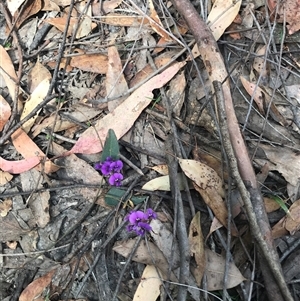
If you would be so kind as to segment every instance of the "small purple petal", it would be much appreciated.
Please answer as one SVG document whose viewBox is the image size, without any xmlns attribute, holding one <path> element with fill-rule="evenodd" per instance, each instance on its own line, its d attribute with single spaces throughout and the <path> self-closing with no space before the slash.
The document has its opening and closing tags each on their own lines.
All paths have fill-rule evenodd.
<svg viewBox="0 0 300 301">
<path fill-rule="evenodd" d="M 99 171 L 101 171 L 101 166 L 102 168 L 103 163 L 99 162 L 97 163 L 95 163 L 94 168 Z"/>
<path fill-rule="evenodd" d="M 115 173 L 109 177 L 109 184 L 112 186 L 121 186 L 121 182 L 123 179 L 123 175 L 120 173 Z"/>
<path fill-rule="evenodd" d="M 104 162 L 103 164 L 102 162 L 101 171 L 104 176 L 110 175 L 109 174 L 111 173 L 110 162 Z"/>
<path fill-rule="evenodd" d="M 142 236 L 147 232 L 151 231 L 152 229 L 150 225 L 146 223 L 142 222 L 139 222 L 138 224 L 132 227 L 132 231 L 133 231 L 138 235 Z"/>
<path fill-rule="evenodd" d="M 112 162 L 110 165 L 111 171 L 117 173 L 118 173 L 122 170 L 123 166 L 123 162 L 120 160 L 119 160 Z"/>
<path fill-rule="evenodd" d="M 132 211 L 129 215 L 128 219 L 131 224 L 135 224 L 136 225 L 140 222 L 144 220 L 146 217 L 144 212 L 140 211 Z"/>
<path fill-rule="evenodd" d="M 150 208 L 147 209 L 145 214 L 146 214 L 148 220 L 156 219 L 157 217 L 157 213 L 155 212 Z"/>
</svg>

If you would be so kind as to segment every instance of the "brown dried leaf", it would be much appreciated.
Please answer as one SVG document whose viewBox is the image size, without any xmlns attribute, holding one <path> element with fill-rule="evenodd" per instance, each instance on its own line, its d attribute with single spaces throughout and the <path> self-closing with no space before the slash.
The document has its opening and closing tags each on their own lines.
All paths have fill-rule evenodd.
<svg viewBox="0 0 300 301">
<path fill-rule="evenodd" d="M 9 212 L 6 217 L 0 217 L 0 240 L 1 242 L 12 241 L 16 241 L 20 240 L 21 236 L 29 232 L 30 231 L 22 229 L 17 220 L 12 213 Z"/>
<path fill-rule="evenodd" d="M 268 61 L 266 60 L 265 56 L 267 48 L 267 47 L 265 44 L 257 49 L 256 54 L 257 55 L 254 59 L 253 64 L 253 69 L 257 71 L 257 72 L 261 77 L 262 82 L 264 83 L 268 83 L 270 70 L 270 65 Z"/>
<path fill-rule="evenodd" d="M 50 86 L 50 82 L 48 78 L 46 78 L 41 82 L 40 82 L 30 96 L 30 97 L 26 102 L 24 106 L 23 111 L 21 115 L 21 120 L 23 119 L 29 114 L 43 101 L 47 94 Z M 32 126 L 37 118 L 39 113 L 41 109 L 36 113 L 36 115 L 31 118 L 22 125 L 23 130 L 27 133 L 29 132 Z"/>
<path fill-rule="evenodd" d="M 56 270 L 52 270 L 46 274 L 41 277 L 36 279 L 32 282 L 24 289 L 19 298 L 19 301 L 30 301 L 34 300 L 38 297 L 40 296 L 46 287 L 48 287 L 51 282 L 53 276 Z"/>
<path fill-rule="evenodd" d="M 262 90 L 256 83 L 252 83 L 247 80 L 242 76 L 241 75 L 240 79 L 243 86 L 249 95 L 252 96 L 258 108 L 259 112 L 263 115 L 265 114 L 264 105 L 264 95 Z"/>
<path fill-rule="evenodd" d="M 268 145 L 261 144 L 260 146 L 263 150 L 268 160 L 262 159 L 255 159 L 259 164 L 264 165 L 267 161 L 270 170 L 275 170 L 282 174 L 286 181 L 290 183 L 291 185 L 296 186 L 298 185 L 298 176 L 294 176 L 300 174 L 300 156 L 289 148 L 277 146 L 275 147 Z"/>
<path fill-rule="evenodd" d="M 12 200 L 10 199 L 5 199 L 4 201 L 0 203 L 0 216 L 3 217 L 7 216 L 8 212 L 12 209 Z"/>
<path fill-rule="evenodd" d="M 228 214 L 226 205 L 224 201 L 220 195 L 216 190 L 216 189 L 211 187 L 207 187 L 203 189 L 197 185 L 195 183 L 194 185 L 195 189 L 199 192 L 205 202 L 213 212 L 218 220 L 219 220 L 224 227 L 227 227 L 227 222 Z"/>
<path fill-rule="evenodd" d="M 37 224 L 40 228 L 44 228 L 48 224 L 50 220 L 49 207 L 50 192 L 47 190 L 36 193 L 32 193 L 30 196 L 30 200 L 28 204 L 32 212 L 34 217 Z M 26 172 L 21 173 L 21 182 L 23 191 L 34 191 L 35 189 L 39 189 L 43 188 L 41 181 L 42 179 L 40 172 L 34 169 Z"/>
<path fill-rule="evenodd" d="M 73 57 L 71 60 L 70 65 L 73 67 L 75 67 L 84 71 L 92 72 L 100 74 L 106 74 L 108 65 L 108 59 L 106 55 L 102 54 L 84 54 L 82 55 Z"/>
<path fill-rule="evenodd" d="M 168 82 L 186 63 L 182 62 L 181 63 L 177 63 L 167 69 L 160 74 L 155 76 L 139 88 L 134 91 L 129 97 L 112 112 L 107 115 L 103 118 L 97 121 L 94 127 L 88 128 L 82 135 L 71 150 L 70 153 L 84 153 L 89 154 L 101 152 L 103 143 L 104 142 L 109 129 L 113 129 L 118 139 L 124 135 L 132 126 L 141 113 L 149 104 L 152 100 L 153 95 L 152 91 L 157 88 L 160 88 Z M 122 122 L 116 122 L 116 120 L 120 121 Z"/>
<path fill-rule="evenodd" d="M 224 288 L 224 284 L 223 282 L 225 267 L 226 260 L 220 255 L 208 249 L 205 250 L 206 258 L 206 266 L 207 288 L 208 291 L 220 290 Z M 229 262 L 229 268 L 227 276 L 227 284 L 226 288 L 228 289 L 234 287 L 238 285 L 242 282 L 246 280 L 238 269 L 233 262 Z"/>
<path fill-rule="evenodd" d="M 147 18 L 144 18 L 140 16 L 132 16 L 120 14 L 112 13 L 102 16 L 99 19 L 99 21 L 103 23 L 115 26 L 126 27 L 137 27 L 141 26 L 141 22 L 144 25 L 148 24 L 149 22 Z"/>
<path fill-rule="evenodd" d="M 222 197 L 224 197 L 225 193 L 224 194 L 223 184 L 221 179 L 216 172 L 212 168 L 205 164 L 198 161 L 178 158 L 179 164 L 183 171 L 186 175 L 188 177 L 198 186 L 202 189 L 205 189 L 212 188 Z"/>
<path fill-rule="evenodd" d="M 6 84 L 12 99 L 15 100 L 16 95 L 15 94 L 16 90 L 17 76 L 12 62 L 11 59 L 5 49 L 0 44 L 0 52 L 1 64 L 0 73 L 4 80 Z"/>
<path fill-rule="evenodd" d="M 5 171 L 0 170 L 0 185 L 5 185 L 10 181 L 13 179 L 13 175 L 12 175 L 9 173 Z M 0 156 L 0 169 L 2 169 L 1 160 L 2 159 Z"/>
<path fill-rule="evenodd" d="M 170 81 L 169 85 L 169 89 L 167 93 L 168 96 L 174 113 L 176 116 L 180 116 L 182 106 L 184 102 L 185 98 L 186 80 L 184 72 L 180 72 Z"/>
<path fill-rule="evenodd" d="M 59 6 L 53 1 L 51 0 L 43 0 L 42 5 L 42 6 L 41 10 L 44 11 L 55 11 L 59 12 L 60 10 Z"/>
<path fill-rule="evenodd" d="M 37 160 L 31 158 L 36 158 L 36 157 L 41 159 L 45 157 L 46 156 L 42 151 L 30 138 L 22 129 L 18 129 L 17 131 L 13 133 L 11 137 L 12 139 L 13 144 L 17 151 L 26 159 L 33 160 Z M 46 160 L 46 161 L 43 167 L 40 163 L 36 168 L 39 170 L 43 170 L 46 173 L 51 173 L 56 171 L 60 168 L 54 164 L 49 160 Z M 26 147 L 23 146 L 26 145 Z"/>
<path fill-rule="evenodd" d="M 109 46 L 108 49 L 108 65 L 107 69 L 105 85 L 106 87 L 107 97 L 118 98 L 114 100 L 108 102 L 108 108 L 110 112 L 114 110 L 117 106 L 121 104 L 125 97 L 119 97 L 126 93 L 128 89 L 127 83 L 123 74 L 123 69 L 121 61 L 118 50 L 115 46 Z"/>
<path fill-rule="evenodd" d="M 267 3 L 269 8 L 271 12 L 271 17 L 276 18 L 276 22 L 280 23 L 284 22 L 284 20 L 288 23 L 287 27 L 289 30 L 289 35 L 291 35 L 297 31 L 300 30 L 300 4 L 299 0 L 288 0 L 284 1 L 268 0 Z M 275 16 L 276 11 L 277 12 L 277 16 Z"/>
<path fill-rule="evenodd" d="M 288 232 L 285 227 L 286 216 L 284 217 L 272 227 L 272 238 L 275 239 L 279 238 L 283 236 L 288 235 Z"/>
<path fill-rule="evenodd" d="M 291 235 L 294 235 L 300 228 L 300 199 L 293 203 L 289 209 L 289 213 L 286 217 L 285 227 L 287 231 L 289 231 Z"/>
<path fill-rule="evenodd" d="M 6 100 L 0 95 L 0 131 L 2 131 L 6 123 L 9 119 L 11 115 L 11 110 L 10 106 Z"/>
<path fill-rule="evenodd" d="M 16 24 L 16 27 L 19 28 L 22 23 L 30 17 L 34 15 L 40 11 L 42 7 L 42 1 L 40 0 L 36 0 L 34 1 L 26 1 L 25 3 L 25 7 L 24 7 L 14 14 L 14 18 L 16 19 L 18 17 Z M 21 13 L 19 16 L 19 11 L 21 11 Z"/>
<path fill-rule="evenodd" d="M 189 241 L 191 256 L 195 258 L 194 259 L 197 265 L 195 269 L 192 271 L 196 281 L 199 287 L 201 284 L 202 278 L 205 271 L 205 268 L 206 262 L 204 244 L 204 240 L 201 227 L 200 218 L 200 212 L 197 212 L 195 216 L 193 218 L 190 225 L 189 230 Z"/>
<path fill-rule="evenodd" d="M 172 39 L 167 32 L 166 32 L 162 29 L 163 27 L 163 25 L 157 13 L 153 4 L 152 0 L 148 0 L 149 2 L 150 17 L 154 22 L 151 21 L 150 24 L 153 30 L 163 38 L 164 42 L 168 42 L 173 40 Z"/>
<path fill-rule="evenodd" d="M 54 26 L 63 33 L 65 30 L 68 16 L 66 15 L 62 16 L 64 17 L 49 18 L 44 21 Z M 78 22 L 78 18 L 72 17 L 71 16 L 70 22 L 68 28 L 67 34 L 68 36 L 72 36 L 73 32 L 77 26 Z M 92 29 L 96 27 L 96 25 L 95 23 L 91 23 L 91 30 L 88 26 L 87 30 L 83 30 L 82 26 L 79 32 L 77 31 L 78 36 L 82 35 L 84 36 L 88 34 Z M 80 27 L 81 26 L 79 26 L 78 31 Z"/>
<path fill-rule="evenodd" d="M 143 272 L 142 277 L 141 275 L 141 280 L 136 291 L 134 295 L 133 301 L 156 301 L 158 296 L 160 295 L 160 288 L 162 285 L 162 281 L 160 280 L 161 276 L 156 272 L 160 270 L 159 269 L 152 265 L 147 265 Z"/>
<path fill-rule="evenodd" d="M 142 263 L 148 265 L 153 265 L 154 260 L 155 265 L 159 267 L 165 280 L 168 274 L 168 269 L 169 265 L 165 257 L 158 247 L 151 242 L 146 243 L 143 239 L 139 245 L 132 259 L 134 261 Z M 119 254 L 127 258 L 131 253 L 138 237 L 130 240 L 124 241 L 119 241 L 114 244 L 113 250 Z M 176 281 L 176 278 L 172 273 L 170 278 L 172 281 Z"/>
<path fill-rule="evenodd" d="M 35 65 L 30 71 L 28 75 L 28 81 L 29 91 L 32 93 L 36 88 L 43 80 L 47 79 L 50 81 L 52 77 L 50 71 L 38 61 L 37 61 Z"/>
<path fill-rule="evenodd" d="M 151 221 L 150 226 L 152 227 L 151 236 L 153 239 L 156 245 L 162 252 L 166 258 L 168 262 L 172 265 L 172 269 L 174 269 L 178 267 L 180 262 L 180 254 L 178 246 L 176 239 L 174 239 L 173 233 L 166 227 L 165 223 L 163 223 L 158 219 L 156 219 Z"/>
<path fill-rule="evenodd" d="M 130 87 L 133 87 L 143 80 L 151 75 L 155 71 L 150 64 L 147 64 L 143 69 L 138 71 L 136 75 L 134 76 L 130 82 Z M 155 58 L 154 61 L 156 67 L 159 68 L 165 65 L 170 62 L 175 53 L 171 51 L 167 52 L 166 52 Z"/>
<path fill-rule="evenodd" d="M 218 40 L 222 35 L 226 29 L 233 21 L 237 15 L 239 11 L 242 1 L 238 1 L 228 0 L 227 1 L 221 0 L 216 0 L 214 3 L 213 7 L 207 19 L 207 23 L 211 30 L 215 39 Z"/>
<path fill-rule="evenodd" d="M 29 170 L 34 167 L 40 163 L 40 158 L 38 157 L 34 157 L 22 160 L 14 161 L 8 161 L 0 157 L 0 169 L 6 172 L 8 172 L 14 174 L 19 174 L 28 170 Z"/>
</svg>

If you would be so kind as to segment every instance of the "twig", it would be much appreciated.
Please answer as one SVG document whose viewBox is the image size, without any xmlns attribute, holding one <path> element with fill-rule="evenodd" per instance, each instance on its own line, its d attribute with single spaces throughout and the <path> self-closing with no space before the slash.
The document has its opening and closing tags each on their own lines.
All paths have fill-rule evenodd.
<svg viewBox="0 0 300 301">
<path fill-rule="evenodd" d="M 293 299 L 288 289 L 279 264 L 278 255 L 274 249 L 265 241 L 268 233 L 263 236 L 261 232 L 262 230 L 266 231 L 266 228 L 259 227 L 258 222 L 252 202 L 254 198 L 260 199 L 257 189 L 249 186 L 250 196 L 247 190 L 239 172 L 238 165 L 229 137 L 224 102 L 224 97 L 222 91 L 222 84 L 219 82 L 213 82 L 214 88 L 216 95 L 217 104 L 220 120 L 220 128 L 223 140 L 224 148 L 228 157 L 229 166 L 234 180 L 235 180 L 243 200 L 247 215 L 250 225 L 252 234 L 257 242 L 262 253 L 268 264 L 285 300 L 293 301 Z M 263 223 L 266 219 L 262 219 Z"/>
</svg>

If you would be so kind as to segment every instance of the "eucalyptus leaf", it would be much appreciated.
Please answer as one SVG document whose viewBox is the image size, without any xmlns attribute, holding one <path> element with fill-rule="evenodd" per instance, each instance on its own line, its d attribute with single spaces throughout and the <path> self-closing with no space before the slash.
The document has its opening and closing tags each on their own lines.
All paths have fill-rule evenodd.
<svg viewBox="0 0 300 301">
<path fill-rule="evenodd" d="M 114 206 L 118 205 L 120 200 L 126 192 L 127 191 L 118 188 L 112 187 L 107 193 L 104 198 L 105 199 L 105 203 L 110 206 Z"/>
<path fill-rule="evenodd" d="M 111 157 L 114 160 L 118 160 L 120 155 L 119 154 L 119 146 L 117 138 L 115 133 L 114 130 L 110 129 L 109 129 L 105 142 L 102 153 L 101 158 L 101 162 L 103 162 L 105 161 L 107 157 Z"/>
</svg>

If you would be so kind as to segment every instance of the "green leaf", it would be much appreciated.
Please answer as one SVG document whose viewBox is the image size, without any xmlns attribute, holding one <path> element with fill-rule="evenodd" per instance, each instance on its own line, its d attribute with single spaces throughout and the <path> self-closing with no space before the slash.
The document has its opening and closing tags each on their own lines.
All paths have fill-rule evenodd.
<svg viewBox="0 0 300 301">
<path fill-rule="evenodd" d="M 284 202 L 280 197 L 276 196 L 271 196 L 272 199 L 279 204 L 282 209 L 284 210 L 287 215 L 290 215 L 290 212 L 288 208 Z"/>
<path fill-rule="evenodd" d="M 109 129 L 105 142 L 102 153 L 101 158 L 101 162 L 103 162 L 105 161 L 107 157 L 111 157 L 114 160 L 118 160 L 119 158 L 119 146 L 117 138 L 114 131 L 115 130 Z"/>
<path fill-rule="evenodd" d="M 126 192 L 125 190 L 122 190 L 118 188 L 112 187 L 107 193 L 104 198 L 105 199 L 105 203 L 110 206 L 116 206 L 118 205 L 120 200 L 122 197 Z"/>
<path fill-rule="evenodd" d="M 116 206 L 119 204 L 120 200 L 126 192 L 126 191 L 119 188 L 114 187 L 110 189 L 109 190 L 107 193 L 104 198 L 105 199 L 105 203 L 110 206 Z M 130 200 L 131 200 L 134 205 L 136 205 L 145 201 L 147 197 L 148 196 L 132 196 Z"/>
<path fill-rule="evenodd" d="M 131 201 L 135 204 L 133 205 L 136 205 L 145 201 L 146 201 L 147 197 L 148 196 L 135 196 L 131 197 Z"/>
</svg>

